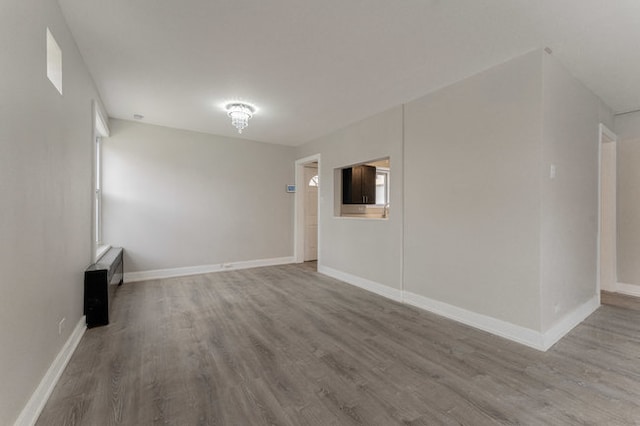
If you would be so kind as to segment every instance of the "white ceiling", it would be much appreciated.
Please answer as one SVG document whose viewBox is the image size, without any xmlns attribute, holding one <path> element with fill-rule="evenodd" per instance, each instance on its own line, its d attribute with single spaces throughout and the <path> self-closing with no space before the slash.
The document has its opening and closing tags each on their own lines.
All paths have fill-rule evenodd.
<svg viewBox="0 0 640 426">
<path fill-rule="evenodd" d="M 416 98 L 526 52 L 548 46 L 562 63 L 617 113 L 640 108 L 640 0 L 224 0 L 58 0 L 93 77 L 110 116 L 130 120 L 135 113 L 145 115 L 144 122 L 228 136 L 238 136 L 220 105 L 226 100 L 241 99 L 255 103 L 260 109 L 241 136 L 258 141 L 297 145 L 394 106 Z"/>
</svg>

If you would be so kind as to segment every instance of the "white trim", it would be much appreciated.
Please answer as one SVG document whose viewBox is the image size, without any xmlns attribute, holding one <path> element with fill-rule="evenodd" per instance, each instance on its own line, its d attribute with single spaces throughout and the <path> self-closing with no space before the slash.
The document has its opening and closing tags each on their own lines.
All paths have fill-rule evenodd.
<svg viewBox="0 0 640 426">
<path fill-rule="evenodd" d="M 405 291 L 404 298 L 406 303 L 456 321 L 541 351 L 546 351 L 596 310 L 600 306 L 599 298 L 595 295 L 589 300 L 566 315 L 551 328 L 543 333 L 505 321 L 481 314 Z"/>
<path fill-rule="evenodd" d="M 404 293 L 404 299 L 407 304 L 414 306 L 447 318 L 510 340 L 530 347 L 539 350 L 543 350 L 543 338 L 541 333 L 529 328 L 516 325 L 506 321 L 501 320 L 442 302 L 406 291 Z"/>
<path fill-rule="evenodd" d="M 567 314 L 552 327 L 543 334 L 543 350 L 545 351 L 551 347 L 574 328 L 594 312 L 600 305 L 600 294 L 592 296 L 592 298 Z"/>
<path fill-rule="evenodd" d="M 597 218 L 597 243 L 596 278 L 596 296 L 599 304 L 600 304 L 601 285 L 600 279 L 601 261 L 601 252 L 602 212 L 602 202 L 601 198 L 602 186 L 602 144 L 605 142 L 604 137 L 608 138 L 612 143 L 617 143 L 617 135 L 613 132 L 605 125 L 603 123 L 599 123 L 598 129 L 599 133 L 598 138 L 598 162 L 597 207 L 598 211 Z M 617 263 L 617 258 L 615 260 Z"/>
<path fill-rule="evenodd" d="M 631 296 L 640 297 L 640 285 L 631 284 L 623 283 L 618 282 L 617 284 L 616 282 L 616 292 L 622 294 Z"/>
<path fill-rule="evenodd" d="M 541 351 L 546 351 L 564 336 L 596 310 L 600 305 L 599 298 L 595 296 L 566 315 L 545 333 L 521 326 L 439 301 L 420 295 L 394 288 L 363 278 L 325 266 L 319 265 L 318 272 L 398 302 L 404 303 L 507 339 Z"/>
<path fill-rule="evenodd" d="M 96 186 L 99 176 L 96 175 L 101 173 L 101 165 L 96 162 L 99 160 L 101 153 L 99 152 L 101 143 L 98 142 L 100 138 L 110 136 L 110 130 L 108 124 L 108 117 L 102 108 L 100 102 L 95 99 L 92 102 L 92 133 L 93 137 L 92 150 L 92 168 L 91 195 L 92 205 L 91 214 L 92 232 L 91 255 L 95 262 L 100 257 L 96 255 L 99 246 L 102 245 L 102 211 L 97 210 L 102 207 L 97 205 L 97 197 L 101 195 L 100 191 Z"/>
<path fill-rule="evenodd" d="M 600 306 L 599 298 L 595 295 L 589 300 L 566 315 L 551 328 L 547 332 L 543 333 L 505 321 L 481 314 L 405 291 L 404 298 L 406 303 L 456 321 L 541 351 L 546 351 L 596 310 Z"/>
<path fill-rule="evenodd" d="M 82 316 L 73 331 L 49 368 L 15 422 L 13 426 L 31 426 L 35 424 L 65 368 L 78 345 L 86 329 L 86 317 Z"/>
<path fill-rule="evenodd" d="M 321 188 L 325 186 L 324 178 L 321 173 L 321 154 L 314 154 L 295 161 L 295 176 L 296 192 L 294 198 L 294 262 L 299 263 L 304 262 L 304 191 L 306 184 L 304 177 L 304 165 L 310 163 L 317 162 L 318 166 L 318 173 L 320 184 L 318 195 L 318 238 L 317 243 L 318 257 L 317 264 L 321 266 L 321 237 L 320 204 L 321 198 L 320 196 Z"/>
<path fill-rule="evenodd" d="M 394 197 L 394 200 L 400 200 L 401 210 L 401 218 L 400 249 L 400 282 L 404 304 L 405 284 L 405 270 L 406 266 L 405 257 L 405 235 L 407 234 L 406 217 L 405 176 L 406 172 L 403 165 L 407 164 L 406 158 L 405 141 L 405 128 L 406 124 L 405 115 L 405 105 L 403 102 L 401 109 L 401 120 L 402 124 L 401 129 L 401 150 L 402 172 L 400 177 L 401 181 L 400 189 L 400 193 Z M 391 157 L 390 159 L 390 166 L 391 164 Z"/>
<path fill-rule="evenodd" d="M 398 302 L 402 302 L 402 291 L 398 289 L 363 278 L 322 265 L 318 265 L 318 272 L 336 279 L 382 296 Z"/>
<path fill-rule="evenodd" d="M 600 122 L 598 129 L 599 129 L 598 142 L 598 171 L 597 194 L 597 230 L 596 275 L 596 293 L 598 298 L 600 298 L 601 288 L 601 251 L 602 215 L 602 152 L 603 130 L 603 124 Z"/>
<path fill-rule="evenodd" d="M 124 273 L 124 282 L 134 282 L 155 279 L 169 278 L 233 270 L 246 269 L 258 267 L 271 266 L 294 263 L 294 257 L 283 257 L 277 258 L 255 260 L 232 262 L 217 264 L 203 265 L 165 269 L 131 272 Z"/>
</svg>

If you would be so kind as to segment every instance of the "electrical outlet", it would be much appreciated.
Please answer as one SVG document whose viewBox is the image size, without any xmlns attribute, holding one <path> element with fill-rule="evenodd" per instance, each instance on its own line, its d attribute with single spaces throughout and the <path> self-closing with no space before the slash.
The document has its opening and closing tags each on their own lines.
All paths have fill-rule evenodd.
<svg viewBox="0 0 640 426">
<path fill-rule="evenodd" d="M 64 323 L 66 319 L 67 318 L 62 318 L 59 322 L 58 327 L 58 331 L 59 335 L 61 335 L 63 330 Z"/>
</svg>

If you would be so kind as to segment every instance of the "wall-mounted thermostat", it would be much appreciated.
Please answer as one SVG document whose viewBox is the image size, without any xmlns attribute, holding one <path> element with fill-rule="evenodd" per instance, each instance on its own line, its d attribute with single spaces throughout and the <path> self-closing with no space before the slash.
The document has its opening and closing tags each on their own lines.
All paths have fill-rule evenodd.
<svg viewBox="0 0 640 426">
<path fill-rule="evenodd" d="M 294 185 L 287 185 L 286 190 L 289 193 L 295 193 L 296 191 L 296 186 Z"/>
</svg>

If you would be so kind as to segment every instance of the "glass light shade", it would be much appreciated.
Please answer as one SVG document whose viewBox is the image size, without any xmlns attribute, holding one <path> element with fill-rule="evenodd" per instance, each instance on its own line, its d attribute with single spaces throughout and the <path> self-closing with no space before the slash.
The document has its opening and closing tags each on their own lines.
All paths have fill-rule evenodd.
<svg viewBox="0 0 640 426">
<path fill-rule="evenodd" d="M 238 133 L 242 134 L 242 130 L 248 126 L 248 122 L 252 117 L 255 112 L 255 108 L 251 105 L 243 103 L 237 102 L 226 105 L 227 114 L 231 119 L 232 125 L 238 129 Z"/>
</svg>

